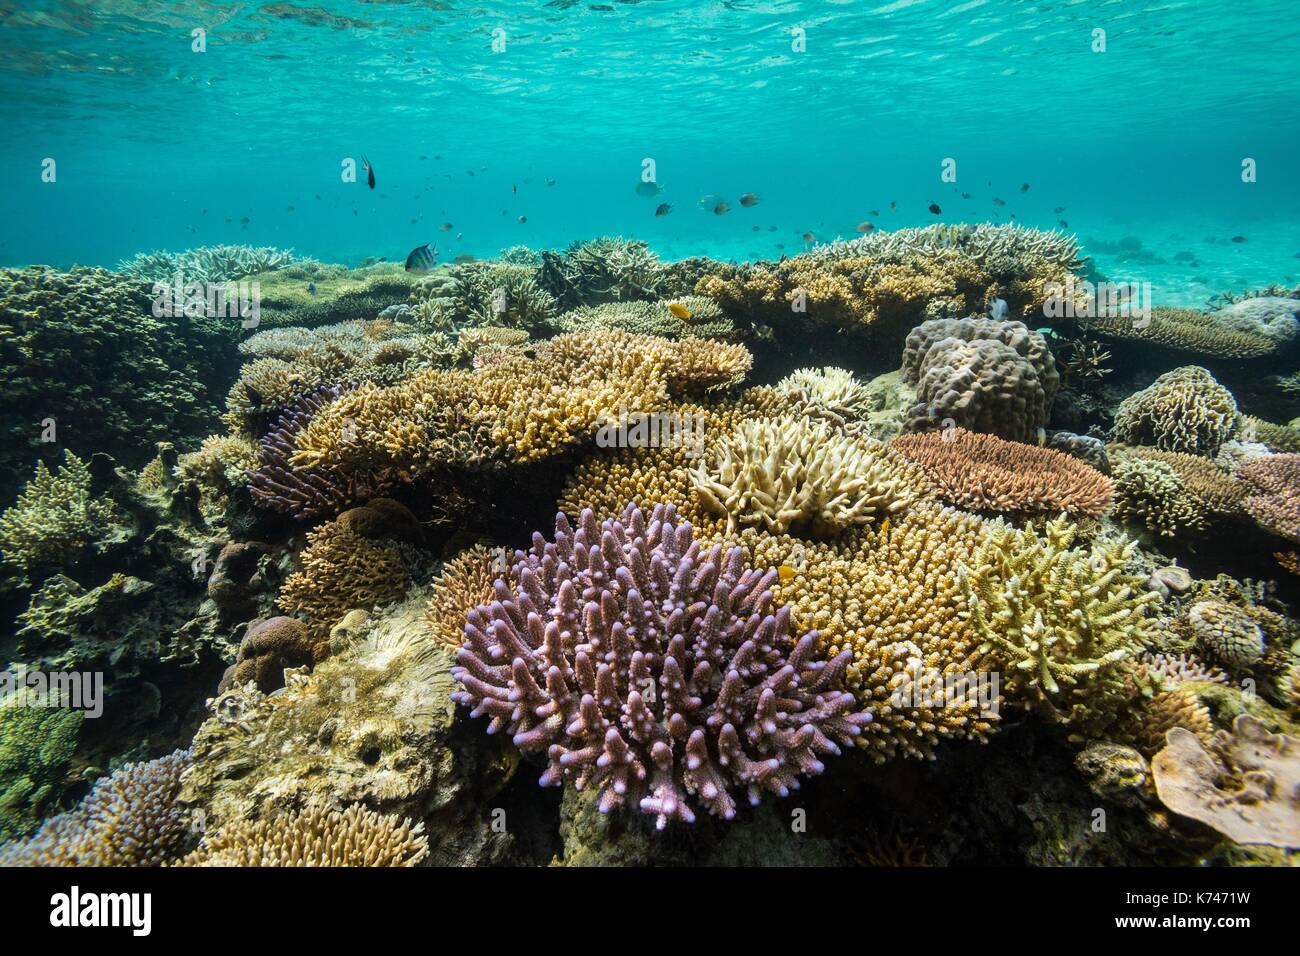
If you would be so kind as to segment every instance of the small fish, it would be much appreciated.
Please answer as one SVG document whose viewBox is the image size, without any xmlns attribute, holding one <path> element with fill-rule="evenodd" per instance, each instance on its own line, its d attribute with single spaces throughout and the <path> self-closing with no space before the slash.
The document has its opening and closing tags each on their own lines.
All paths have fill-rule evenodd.
<svg viewBox="0 0 1300 956">
<path fill-rule="evenodd" d="M 419 155 L 418 159 L 422 161 L 428 159 L 427 155 L 423 154 Z"/>
<path fill-rule="evenodd" d="M 1062 214 L 1066 211 L 1064 206 L 1059 206 L 1054 208 L 1053 212 L 1058 215 Z"/>
<path fill-rule="evenodd" d="M 962 192 L 960 195 L 963 200 L 968 200 L 971 198 L 971 194 L 967 192 Z"/>
<path fill-rule="evenodd" d="M 263 399 L 259 391 L 251 385 L 246 382 L 243 385 L 250 404 L 253 408 L 260 408 L 263 404 Z"/>
<path fill-rule="evenodd" d="M 889 209 L 892 211 L 896 211 L 897 205 L 895 201 L 891 201 L 889 204 Z"/>
<path fill-rule="evenodd" d="M 688 319 L 692 317 L 692 313 L 687 307 L 680 303 L 674 302 L 667 306 L 668 310 L 677 318 Z"/>
<path fill-rule="evenodd" d="M 751 231 L 756 232 L 760 232 L 762 227 L 758 225 L 754 225 L 751 227 Z"/>
<path fill-rule="evenodd" d="M 518 190 L 517 189 L 517 185 L 513 184 L 512 185 L 512 193 L 517 194 Z"/>
<path fill-rule="evenodd" d="M 420 274 L 431 272 L 437 262 L 437 247 L 426 243 L 412 250 L 406 259 L 405 266 L 405 271 Z"/>
<path fill-rule="evenodd" d="M 722 215 L 729 211 L 729 206 L 725 201 L 717 203 L 712 210 L 715 215 Z"/>
<path fill-rule="evenodd" d="M 312 295 L 315 295 L 317 292 L 317 288 L 313 282 L 309 282 L 307 286 L 307 292 Z"/>
<path fill-rule="evenodd" d="M 750 193 L 746 193 L 739 196 L 739 201 L 742 206 L 747 208 L 756 205 L 760 199 L 756 194 Z"/>
<path fill-rule="evenodd" d="M 783 250 L 785 248 L 785 244 L 783 243 L 777 243 L 775 248 Z"/>
<path fill-rule="evenodd" d="M 673 208 L 671 203 L 666 202 L 659 205 L 656 209 L 654 215 L 657 217 L 661 217 L 669 215 L 672 211 Z"/>
<path fill-rule="evenodd" d="M 890 521 L 887 516 L 881 523 L 881 534 L 884 535 L 888 534 L 890 527 Z"/>
<path fill-rule="evenodd" d="M 471 176 L 475 176 L 475 174 L 473 170 L 467 170 L 467 175 Z"/>
<path fill-rule="evenodd" d="M 995 196 L 992 201 L 995 206 L 1001 207 L 1006 205 L 1005 201 Z"/>
<path fill-rule="evenodd" d="M 287 208 L 287 212 L 291 213 L 295 211 L 295 207 L 293 205 L 289 205 Z"/>
<path fill-rule="evenodd" d="M 1030 188 L 1030 184 L 1026 183 L 1023 183 L 1020 188 L 1021 193 L 1027 193 Z"/>
<path fill-rule="evenodd" d="M 802 234 L 802 238 L 805 243 L 809 243 L 815 241 L 815 235 L 810 231 Z"/>
<path fill-rule="evenodd" d="M 323 198 L 318 194 L 316 194 L 315 197 L 316 200 L 320 200 Z"/>
<path fill-rule="evenodd" d="M 787 583 L 794 578 L 797 572 L 790 565 L 783 564 L 778 567 L 778 577 L 781 583 Z"/>
<path fill-rule="evenodd" d="M 875 228 L 874 224 L 869 221 L 864 221 L 857 224 L 855 228 L 858 233 L 865 234 L 872 232 Z"/>
<path fill-rule="evenodd" d="M 932 201 L 928 207 L 929 212 L 935 215 L 938 215 L 942 214 L 942 210 L 940 206 L 936 203 Z"/>
<path fill-rule="evenodd" d="M 639 182 L 635 190 L 637 195 L 649 198 L 657 195 L 664 190 L 657 182 L 652 180 L 648 182 Z"/>
<path fill-rule="evenodd" d="M 552 178 L 546 178 L 544 181 L 546 187 L 552 187 L 556 185 L 556 180 Z"/>
<path fill-rule="evenodd" d="M 1057 223 L 1060 227 L 1064 229 L 1069 228 L 1069 222 L 1063 219 L 1058 219 Z"/>
<path fill-rule="evenodd" d="M 1230 241 L 1237 244 L 1244 243 L 1248 241 L 1247 237 L 1240 235 L 1233 235 Z"/>
<path fill-rule="evenodd" d="M 363 166 L 367 173 L 367 184 L 370 189 L 374 190 L 376 186 L 376 179 L 374 171 L 366 156 L 362 153 L 362 158 Z"/>
<path fill-rule="evenodd" d="M 441 154 L 435 154 L 434 159 L 437 160 L 441 160 L 442 158 Z"/>
<path fill-rule="evenodd" d="M 520 215 L 517 221 L 521 224 L 527 223 L 527 217 L 524 215 Z"/>
<path fill-rule="evenodd" d="M 448 222 L 443 222 L 439 227 L 440 231 L 446 232 L 450 232 L 454 227 L 452 223 Z"/>
<path fill-rule="evenodd" d="M 869 210 L 869 214 L 874 217 L 878 217 L 880 214 L 879 210 L 873 210 Z"/>
<path fill-rule="evenodd" d="M 989 312 L 990 318 L 1000 321 L 1007 319 L 1008 309 L 1008 304 L 1003 298 L 996 298 L 990 304 Z"/>
<path fill-rule="evenodd" d="M 246 225 L 252 220 L 247 216 L 245 216 L 240 219 L 241 224 Z"/>
</svg>

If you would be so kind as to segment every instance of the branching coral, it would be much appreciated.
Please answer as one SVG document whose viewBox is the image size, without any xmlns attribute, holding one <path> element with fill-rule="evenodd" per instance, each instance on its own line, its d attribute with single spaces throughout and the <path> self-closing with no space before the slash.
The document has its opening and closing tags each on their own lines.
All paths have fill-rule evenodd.
<svg viewBox="0 0 1300 956">
<path fill-rule="evenodd" d="M 817 633 L 792 641 L 789 610 L 768 614 L 775 573 L 745 569 L 740 549 L 702 548 L 670 506 L 658 506 L 649 518 L 631 505 L 620 520 L 599 524 L 590 510 L 583 512 L 576 532 L 559 514 L 554 543 L 535 535 L 531 553 L 516 552 L 517 593 L 499 584 L 495 603 L 471 611 L 453 675 L 463 686 L 455 700 L 490 718 L 489 733 L 507 729 L 522 752 L 546 752 L 549 765 L 540 782 L 552 786 L 570 779 L 578 789 L 595 788 L 602 813 L 630 803 L 656 818 L 661 829 L 671 820 L 694 822 L 693 798 L 713 815 L 731 819 L 736 811 L 730 788 L 743 788 L 754 805 L 765 792 L 785 796 L 799 785 L 799 777 L 822 772 L 822 758 L 852 744 L 871 715 L 855 711 L 853 695 L 838 689 L 850 655 L 844 652 L 828 662 L 816 659 Z"/>
<path fill-rule="evenodd" d="M 1147 606 L 1159 598 L 1144 588 L 1142 579 L 1124 571 L 1137 545 L 1120 542 L 1075 548 L 1078 528 L 1063 518 L 1047 523 L 1044 537 L 1003 525 L 995 526 L 975 559 L 961 574 L 969 619 L 983 642 L 981 649 L 1000 668 L 1008 695 L 1043 714 L 1077 726 L 1107 719 L 1124 699 L 1124 669 L 1118 665 L 1146 649 L 1155 633 Z"/>
<path fill-rule="evenodd" d="M 927 321 L 908 333 L 902 362 L 903 380 L 916 388 L 917 403 L 909 410 L 905 431 L 920 431 L 957 426 L 1020 441 L 1035 442 L 1046 423 L 1060 382 L 1053 356 L 1043 336 L 1020 323 L 971 318 Z"/>
<path fill-rule="evenodd" d="M 947 501 L 970 510 L 1027 513 L 1070 513 L 1093 516 L 1103 514 L 1110 506 L 1113 490 L 1111 480 L 1083 462 L 1064 453 L 954 428 L 940 432 L 899 436 L 889 446 L 921 467 L 929 481 Z"/>
<path fill-rule="evenodd" d="M 25 836 L 37 827 L 40 819 L 56 807 L 65 790 L 68 764 L 75 752 L 84 718 L 82 710 L 53 707 L 23 706 L 20 700 L 0 701 L 0 843 Z M 13 855 L 13 846 L 0 849 L 0 866 Z"/>
<path fill-rule="evenodd" d="M 1260 526 L 1281 537 L 1300 543 L 1300 454 L 1290 453 L 1263 457 L 1243 462 L 1237 472 L 1237 478 L 1246 488 L 1245 509 Z"/>
<path fill-rule="evenodd" d="M 878 763 L 899 755 L 932 759 L 939 741 L 950 738 L 984 740 L 998 725 L 998 691 L 979 670 L 979 638 L 961 615 L 963 603 L 958 568 L 970 561 L 986 531 L 983 519 L 931 502 L 920 502 L 898 518 L 852 532 L 849 537 L 832 545 L 746 529 L 737 536 L 754 566 L 779 568 L 773 595 L 799 628 L 817 628 L 828 654 L 851 653 L 845 683 L 874 718 L 864 729 L 862 745 Z"/>
<path fill-rule="evenodd" d="M 644 241 L 605 237 L 572 244 L 562 252 L 543 251 L 539 279 L 541 286 L 549 291 L 565 309 L 611 301 L 656 298 L 658 290 L 665 278 L 665 267 Z"/>
<path fill-rule="evenodd" d="M 1175 812 L 1204 823 L 1238 843 L 1300 849 L 1300 740 L 1285 734 L 1273 734 L 1255 718 L 1244 714 L 1237 716 L 1231 733 L 1219 730 L 1208 749 L 1193 733 L 1179 728 L 1169 731 L 1167 745 L 1151 761 L 1155 787 L 1160 801 Z"/>
<path fill-rule="evenodd" d="M 346 612 L 355 608 L 368 609 L 398 601 L 405 593 L 411 580 L 400 551 L 390 545 L 370 540 L 336 520 L 308 533 L 307 546 L 301 557 L 302 569 L 285 580 L 278 599 L 280 607 L 287 612 L 306 614 L 314 631 L 325 634 Z"/>
<path fill-rule="evenodd" d="M 34 477 L 23 489 L 16 503 L 0 514 L 0 550 L 8 561 L 27 572 L 40 567 L 57 566 L 76 557 L 78 553 L 106 534 L 110 526 L 121 517 L 111 499 L 92 497 L 92 475 L 86 464 L 70 451 L 65 450 L 64 463 L 51 472 L 42 461 L 37 463 Z"/>
<path fill-rule="evenodd" d="M 801 368 L 782 379 L 775 387 L 776 394 L 794 403 L 794 413 L 822 419 L 847 430 L 860 430 L 871 412 L 877 410 L 874 398 L 867 386 L 850 372 L 840 368 Z"/>
<path fill-rule="evenodd" d="M 555 297 L 537 282 L 537 269 L 530 265 L 488 262 L 475 262 L 453 265 L 422 280 L 412 295 L 418 302 L 413 313 L 417 324 L 427 328 L 448 330 L 459 325 L 508 327 L 523 330 L 542 330 L 557 314 L 558 306 Z"/>
<path fill-rule="evenodd" d="M 432 583 L 430 600 L 425 615 L 426 624 L 434 638 L 441 644 L 453 650 L 459 648 L 463 641 L 466 615 L 476 607 L 490 603 L 494 599 L 496 579 L 509 580 L 509 569 L 505 566 L 504 549 L 495 550 L 479 545 L 465 550 L 447 562 Z"/>
<path fill-rule="evenodd" d="M 580 307 L 560 316 L 553 324 L 563 332 L 590 331 L 609 329 L 673 338 L 693 337 L 724 340 L 734 339 L 737 335 L 736 327 L 710 298 L 691 295 L 672 301 L 632 301 Z M 680 317 L 670 306 L 684 308 L 688 315 Z"/>
<path fill-rule="evenodd" d="M 240 245 L 217 245 L 194 248 L 177 253 L 161 250 L 141 253 L 119 264 L 116 271 L 149 282 L 171 282 L 179 272 L 187 283 L 223 282 L 242 278 L 255 274 L 280 269 L 298 262 L 292 251 L 268 247 L 258 248 Z"/>
<path fill-rule="evenodd" d="M 1120 520 L 1141 524 L 1163 536 L 1195 540 L 1212 522 L 1240 515 L 1244 494 L 1242 488 L 1232 475 L 1210 460 L 1199 456 L 1136 446 L 1110 445 L 1109 453 L 1114 465 L 1116 495 L 1115 516 Z"/>
<path fill-rule="evenodd" d="M 703 507 L 726 518 L 729 531 L 742 524 L 755 524 L 776 532 L 790 531 L 816 538 L 832 537 L 851 526 L 874 522 L 904 509 L 926 489 L 916 470 L 897 460 L 883 443 L 838 431 L 823 421 L 814 423 L 803 417 L 743 421 L 718 447 L 714 456 L 691 472 L 694 493 Z"/>
<path fill-rule="evenodd" d="M 90 794 L 75 809 L 47 820 L 38 832 L 26 840 L 0 848 L 0 866 L 77 866 L 92 867 L 165 865 L 183 854 L 191 829 L 191 819 L 176 802 L 181 776 L 190 764 L 190 753 L 178 750 L 167 756 L 144 763 L 130 763 L 96 783 Z"/>
<path fill-rule="evenodd" d="M 1138 445 L 1149 445 L 1163 450 L 1188 453 L 1213 458 L 1223 443 L 1235 436 L 1241 422 L 1236 403 L 1230 392 L 1216 381 L 1208 371 L 1198 366 L 1185 366 L 1159 376 L 1151 386 L 1126 398 L 1117 409 L 1112 435 L 1115 440 Z"/>
<path fill-rule="evenodd" d="M 429 853 L 422 822 L 415 823 L 394 814 L 379 814 L 356 803 L 340 811 L 318 803 L 300 812 L 278 815 L 262 820 L 237 820 L 205 835 L 200 847 L 181 861 L 182 866 L 217 867 L 413 867 Z"/>
</svg>

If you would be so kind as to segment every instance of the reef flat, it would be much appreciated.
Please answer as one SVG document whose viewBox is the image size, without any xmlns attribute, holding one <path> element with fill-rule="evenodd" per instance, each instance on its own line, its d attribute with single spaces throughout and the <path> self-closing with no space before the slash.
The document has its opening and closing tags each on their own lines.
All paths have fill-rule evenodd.
<svg viewBox="0 0 1300 956">
<path fill-rule="evenodd" d="M 112 269 L 0 269 L 0 356 L 6 383 L 0 450 L 0 658 L 0 865 L 331 865 L 1293 865 L 1300 850 L 1300 290 L 1274 287 L 1223 296 L 1214 310 L 1160 307 L 1113 286 L 1068 234 L 984 223 L 875 232 L 772 261 L 663 260 L 644 242 L 611 236 L 413 272 L 380 260 L 349 267 L 246 246 L 144 253 Z M 101 674 L 101 710 L 22 706 L 36 675 Z M 203 289 L 232 283 L 253 307 L 215 312 Z"/>
</svg>

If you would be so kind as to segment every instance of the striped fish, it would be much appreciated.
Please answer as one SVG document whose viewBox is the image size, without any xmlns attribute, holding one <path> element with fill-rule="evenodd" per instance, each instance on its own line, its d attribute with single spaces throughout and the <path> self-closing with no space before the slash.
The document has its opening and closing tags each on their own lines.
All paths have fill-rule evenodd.
<svg viewBox="0 0 1300 956">
<path fill-rule="evenodd" d="M 428 244 L 424 244 L 412 250 L 406 260 L 405 271 L 419 274 L 431 272 L 437 262 L 437 248 Z"/>
</svg>

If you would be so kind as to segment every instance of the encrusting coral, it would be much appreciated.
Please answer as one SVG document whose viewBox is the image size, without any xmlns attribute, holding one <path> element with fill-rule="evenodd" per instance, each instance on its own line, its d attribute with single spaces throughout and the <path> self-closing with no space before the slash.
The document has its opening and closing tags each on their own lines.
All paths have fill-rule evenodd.
<svg viewBox="0 0 1300 956">
<path fill-rule="evenodd" d="M 907 334 L 902 363 L 903 381 L 916 388 L 917 403 L 907 412 L 905 431 L 922 431 L 956 427 L 995 434 L 1011 440 L 1036 442 L 1047 421 L 1060 381 L 1053 356 L 1042 334 L 1028 329 L 1023 323 L 990 319 L 967 318 L 934 320 L 919 325 Z"/>
<path fill-rule="evenodd" d="M 1112 480 L 1078 459 L 1057 451 L 954 428 L 938 432 L 904 435 L 892 440 L 889 447 L 918 465 L 941 496 L 950 503 L 975 511 L 1055 514 L 1063 511 L 1078 515 L 1097 516 L 1109 509 L 1113 494 Z"/>
<path fill-rule="evenodd" d="M 843 432 L 824 422 L 811 422 L 805 417 L 742 421 L 718 446 L 711 458 L 690 472 L 695 494 L 702 506 L 725 517 L 729 531 L 742 524 L 756 524 L 775 532 L 791 531 L 816 538 L 832 537 L 848 527 L 876 521 L 903 509 L 925 492 L 925 483 L 911 467 L 897 459 L 883 443 Z"/>
<path fill-rule="evenodd" d="M 200 847 L 180 861 L 180 866 L 199 867 L 413 867 L 429 854 L 422 822 L 414 823 L 393 814 L 379 814 L 356 803 L 340 811 L 319 803 L 301 811 L 277 815 L 261 820 L 238 820 L 205 834 Z"/>
<path fill-rule="evenodd" d="M 1208 747 L 1194 734 L 1181 728 L 1168 731 L 1166 747 L 1154 756 L 1152 768 L 1156 791 L 1162 803 L 1178 814 L 1200 821 L 1240 844 L 1256 844 L 1293 849 L 1300 848 L 1300 740 L 1286 734 L 1272 733 L 1258 720 L 1244 713 L 1235 719 L 1231 733 L 1219 730 Z"/>
<path fill-rule="evenodd" d="M 1235 399 L 1206 369 L 1196 366 L 1185 366 L 1160 375 L 1151 386 L 1127 397 L 1116 410 L 1112 436 L 1114 440 L 1137 445 L 1149 445 L 1162 450 L 1187 453 L 1213 458 L 1223 443 L 1234 437 L 1240 425 L 1240 417 Z"/>
<path fill-rule="evenodd" d="M 496 601 L 471 611 L 453 675 L 463 688 L 454 697 L 476 717 L 490 717 L 489 732 L 508 731 L 521 752 L 545 752 L 549 764 L 540 783 L 596 789 L 602 813 L 627 804 L 655 817 L 661 830 L 670 821 L 694 822 L 693 799 L 714 815 L 729 819 L 737 812 L 731 788 L 743 788 L 753 805 L 767 792 L 783 796 L 799 786 L 799 777 L 822 772 L 822 758 L 852 744 L 871 714 L 856 711 L 853 696 L 839 688 L 850 654 L 818 661 L 816 632 L 793 639 L 788 609 L 769 614 L 771 584 L 777 573 L 745 569 L 741 550 L 703 549 L 670 505 L 660 506 L 648 517 L 630 505 L 621 518 L 598 524 L 591 510 L 583 511 L 576 531 L 562 514 L 557 517 L 554 543 L 536 535 L 530 553 L 516 552 L 517 592 L 498 584 Z"/>
<path fill-rule="evenodd" d="M 38 831 L 27 839 L 0 847 L 0 866 L 69 866 L 92 867 L 165 865 L 183 854 L 192 830 L 192 819 L 176 802 L 182 773 L 190 766 L 190 753 L 178 750 L 167 756 L 147 762 L 126 764 L 110 776 L 97 781 L 90 794 L 73 810 L 47 819 Z"/>
</svg>

